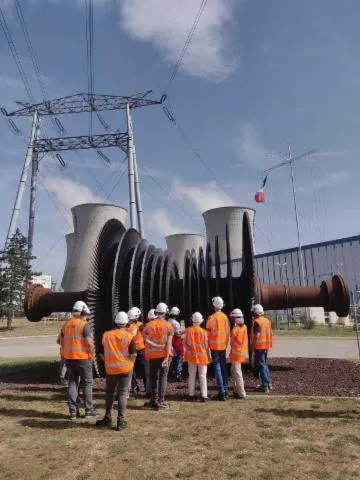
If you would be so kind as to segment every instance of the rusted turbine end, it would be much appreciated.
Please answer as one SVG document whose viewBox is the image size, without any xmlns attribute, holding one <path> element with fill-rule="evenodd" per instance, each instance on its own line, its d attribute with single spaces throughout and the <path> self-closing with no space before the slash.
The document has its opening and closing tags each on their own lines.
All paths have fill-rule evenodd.
<svg viewBox="0 0 360 480">
<path fill-rule="evenodd" d="M 51 309 L 46 311 L 41 308 L 41 298 L 48 293 L 51 293 L 51 290 L 46 288 L 39 284 L 31 284 L 27 289 L 25 298 L 24 303 L 24 311 L 26 316 L 28 320 L 32 322 L 36 322 L 40 321 L 43 317 L 48 316 L 52 313 Z"/>
<path fill-rule="evenodd" d="M 62 313 L 71 312 L 73 306 L 76 301 L 81 300 L 87 302 L 87 291 L 77 292 L 53 292 L 39 284 L 33 284 L 28 287 L 24 303 L 24 311 L 28 320 L 32 322 L 38 322 L 44 317 L 50 316 L 53 313 Z"/>
<path fill-rule="evenodd" d="M 321 287 L 321 292 L 323 296 L 324 300 L 324 309 L 330 312 L 333 311 L 340 317 L 344 317 L 348 316 L 350 308 L 350 296 L 348 288 L 345 281 L 343 277 L 339 275 L 334 275 L 332 278 L 326 281 L 322 282 Z"/>
</svg>

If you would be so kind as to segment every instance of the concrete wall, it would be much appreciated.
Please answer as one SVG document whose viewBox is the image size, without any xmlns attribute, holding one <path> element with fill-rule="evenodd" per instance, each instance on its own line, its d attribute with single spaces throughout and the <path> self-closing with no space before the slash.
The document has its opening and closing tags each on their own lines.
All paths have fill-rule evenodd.
<svg viewBox="0 0 360 480">
<path fill-rule="evenodd" d="M 184 257 L 186 250 L 190 251 L 194 249 L 198 257 L 198 253 L 200 246 L 204 248 L 204 236 L 199 234 L 189 233 L 183 233 L 181 234 L 177 234 L 169 235 L 165 237 L 168 251 L 174 254 L 174 259 L 178 267 L 179 273 L 180 278 L 183 278 Z"/>
<path fill-rule="evenodd" d="M 85 290 L 87 287 L 90 259 L 99 234 L 105 223 L 109 220 L 116 219 L 124 223 L 127 213 L 125 209 L 116 205 L 93 203 L 74 206 L 71 210 L 73 217 L 74 230 L 73 245 L 72 253 L 66 263 L 67 267 L 64 273 L 62 284 L 65 291 L 78 291 Z M 67 240 L 68 247 L 71 246 L 72 240 Z M 69 248 L 68 253 L 71 253 Z"/>
<path fill-rule="evenodd" d="M 204 212 L 203 215 L 206 227 L 207 239 L 210 243 L 213 257 L 214 259 L 215 245 L 215 237 L 218 236 L 219 242 L 219 246 L 220 262 L 226 262 L 226 225 L 228 225 L 230 241 L 230 245 L 231 259 L 238 259 L 242 257 L 243 250 L 242 249 L 242 232 L 243 216 L 246 211 L 249 215 L 253 234 L 253 229 L 255 210 L 251 208 L 239 206 L 230 206 L 228 207 L 221 207 L 209 210 Z"/>
</svg>

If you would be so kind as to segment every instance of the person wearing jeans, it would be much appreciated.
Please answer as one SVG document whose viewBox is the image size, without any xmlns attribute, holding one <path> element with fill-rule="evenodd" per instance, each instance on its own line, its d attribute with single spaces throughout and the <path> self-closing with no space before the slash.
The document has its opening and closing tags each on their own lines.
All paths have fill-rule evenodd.
<svg viewBox="0 0 360 480">
<path fill-rule="evenodd" d="M 206 327 L 209 334 L 208 340 L 213 362 L 218 392 L 218 399 L 224 401 L 228 399 L 228 378 L 226 356 L 227 347 L 229 343 L 230 331 L 230 325 L 228 317 L 222 312 L 224 305 L 223 299 L 220 297 L 214 297 L 212 300 L 212 304 L 215 311 L 213 314 L 209 316 Z"/>
<path fill-rule="evenodd" d="M 255 368 L 260 372 L 261 385 L 256 389 L 264 393 L 268 393 L 272 388 L 271 376 L 267 361 L 268 351 L 273 346 L 272 339 L 272 330 L 270 321 L 265 317 L 263 307 L 259 304 L 257 304 L 252 307 L 252 314 L 254 319 L 251 334 L 251 341 L 250 339 L 251 346 L 254 351 L 255 359 Z"/>
<path fill-rule="evenodd" d="M 116 316 L 114 322 L 114 328 L 110 331 L 104 333 L 102 341 L 104 352 L 101 356 L 105 364 L 106 378 L 106 406 L 105 415 L 103 419 L 96 422 L 97 427 L 112 427 L 112 411 L 114 400 L 114 394 L 117 387 L 118 407 L 118 414 L 116 430 L 119 431 L 127 427 L 127 423 L 124 419 L 125 412 L 127 404 L 127 396 L 129 384 L 132 376 L 134 364 L 136 357 L 136 346 L 133 334 L 125 328 L 128 323 L 128 313 L 120 311 Z"/>
<path fill-rule="evenodd" d="M 208 342 L 208 332 L 200 326 L 203 321 L 203 317 L 200 312 L 195 312 L 192 316 L 192 321 L 193 325 L 185 330 L 185 340 L 184 338 L 185 353 L 184 357 L 188 364 L 189 379 L 188 380 L 189 396 L 188 400 L 192 402 L 195 398 L 196 376 L 198 372 L 199 377 L 201 397 L 201 402 L 205 402 L 208 400 L 207 393 L 207 366 L 211 358 Z"/>
<path fill-rule="evenodd" d="M 63 324 L 59 335 L 61 352 L 65 359 L 68 373 L 68 402 L 70 417 L 71 420 L 75 420 L 79 416 L 77 403 L 79 390 L 79 384 L 83 381 L 84 387 L 85 418 L 89 418 L 97 415 L 93 405 L 92 387 L 93 383 L 93 359 L 95 355 L 94 347 L 90 328 L 87 324 L 86 319 L 90 314 L 90 310 L 83 301 L 76 301 L 72 310 L 72 317 Z"/>
<path fill-rule="evenodd" d="M 173 329 L 172 325 L 167 321 L 168 307 L 165 303 L 160 302 L 155 309 L 156 318 L 150 321 L 145 327 L 143 332 L 145 344 L 145 357 L 149 362 L 150 391 L 151 399 L 145 405 L 156 410 L 169 408 L 169 404 L 165 401 L 165 397 L 169 368 L 173 354 L 172 351 Z"/>
</svg>

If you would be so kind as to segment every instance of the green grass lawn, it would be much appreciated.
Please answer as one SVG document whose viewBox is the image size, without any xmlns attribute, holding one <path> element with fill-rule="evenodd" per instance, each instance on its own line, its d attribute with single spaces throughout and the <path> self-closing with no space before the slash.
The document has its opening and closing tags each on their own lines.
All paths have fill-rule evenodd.
<svg viewBox="0 0 360 480">
<path fill-rule="evenodd" d="M 325 326 L 316 326 L 311 329 L 305 329 L 300 326 L 298 327 L 293 326 L 291 329 L 286 328 L 278 330 L 274 330 L 274 335 L 278 337 L 309 337 L 313 336 L 320 337 L 356 337 L 356 333 L 352 327 L 344 327 L 339 325 L 335 325 L 331 326 L 323 325 Z"/>
<path fill-rule="evenodd" d="M 0 479 L 5 480 L 90 480 L 101 479 L 148 480 L 189 479 L 310 480 L 314 479 L 345 480 L 359 478 L 360 458 L 360 410 L 359 399 L 250 397 L 244 401 L 234 400 L 204 404 L 173 401 L 169 411 L 155 412 L 144 409 L 141 399 L 129 403 L 127 413 L 128 429 L 121 432 L 95 429 L 93 421 L 79 420 L 74 423 L 68 420 L 65 392 L 57 387 L 29 388 L 19 383 L 11 386 L 11 390 L 0 388 Z M 12 383 L 23 370 L 24 360 L 15 362 L 0 361 L 0 370 L 5 380 L 11 370 Z M 103 412 L 103 393 L 98 391 L 95 396 L 99 411 Z M 30 370 L 45 365 L 38 360 L 25 362 Z"/>
<path fill-rule="evenodd" d="M 0 321 L 0 338 L 7 337 L 32 336 L 45 335 L 57 335 L 61 327 L 65 320 L 55 321 L 57 320 L 43 320 L 39 322 L 30 322 L 25 318 L 20 318 L 18 319 L 14 319 L 13 323 L 13 327 L 10 331 L 6 329 L 6 322 L 2 323 Z"/>
</svg>

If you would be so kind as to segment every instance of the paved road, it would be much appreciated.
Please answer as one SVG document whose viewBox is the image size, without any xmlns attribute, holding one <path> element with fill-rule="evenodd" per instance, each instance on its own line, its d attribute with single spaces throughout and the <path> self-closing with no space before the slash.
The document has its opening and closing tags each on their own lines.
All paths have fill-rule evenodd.
<svg viewBox="0 0 360 480">
<path fill-rule="evenodd" d="M 281 338 L 275 339 L 274 346 L 271 352 L 271 357 L 311 357 L 334 358 L 358 358 L 358 352 L 356 339 L 340 338 L 336 339 L 323 337 L 305 338 Z M 0 358 L 29 357 L 52 356 L 58 355 L 59 350 L 56 344 L 56 336 L 45 336 L 43 337 L 34 337 L 12 338 L 0 339 Z"/>
</svg>

